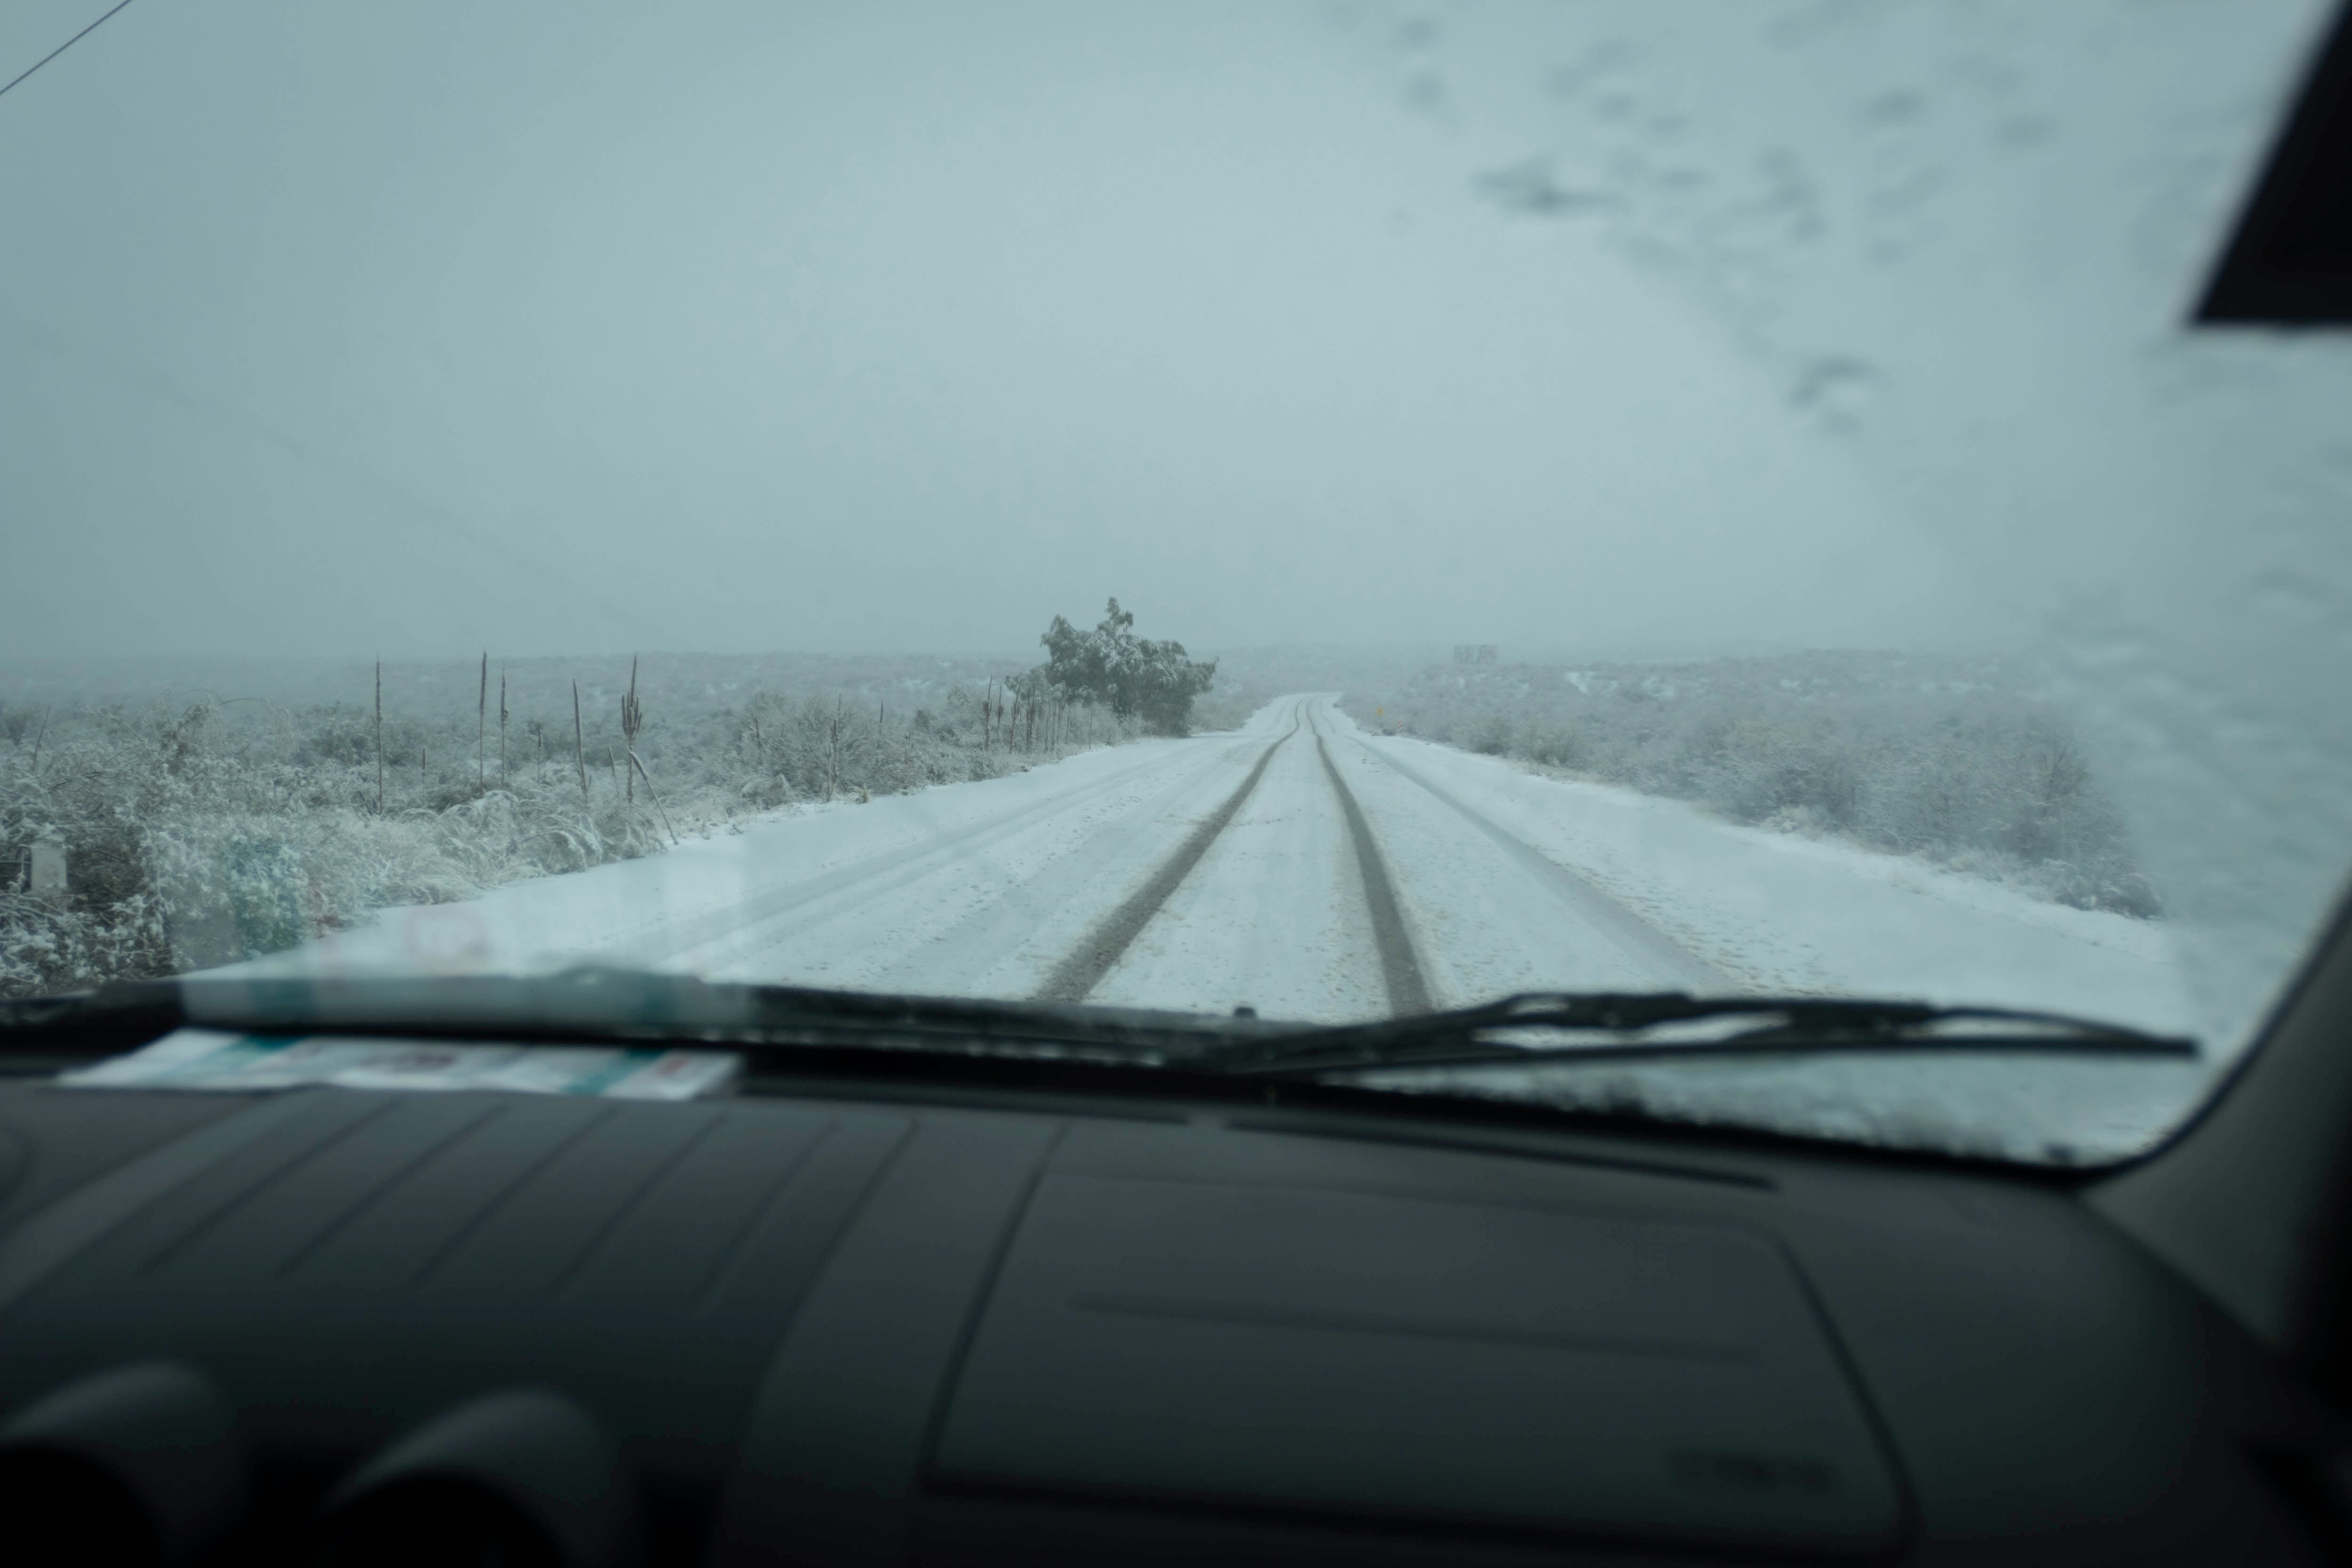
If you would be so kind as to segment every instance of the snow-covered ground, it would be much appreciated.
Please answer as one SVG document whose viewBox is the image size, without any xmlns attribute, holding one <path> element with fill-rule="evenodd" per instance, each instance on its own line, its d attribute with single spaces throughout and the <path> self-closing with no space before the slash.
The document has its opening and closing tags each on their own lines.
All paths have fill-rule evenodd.
<svg viewBox="0 0 2352 1568">
<path fill-rule="evenodd" d="M 1461 932 L 1428 944 L 1433 956 L 1458 968 L 1454 989 L 1475 994 L 1538 985 L 1604 986 L 1663 978 L 1634 952 L 1613 963 L 1606 943 L 1563 942 L 1538 889 L 1562 868 L 1584 884 L 1595 903 L 1628 911 L 1715 976 L 1676 982 L 1716 990 L 1906 995 L 2070 1011 L 2158 1030 L 2182 1030 L 2190 1013 L 2162 923 L 2046 902 L 1994 883 L 1843 843 L 1731 825 L 1685 804 L 1607 786 L 1537 776 L 1508 763 L 1408 738 L 1356 736 L 1358 747 L 1388 766 L 1363 765 L 1365 808 L 1395 827 L 1384 835 L 1403 891 L 1424 903 L 1423 923 Z M 1438 889 L 1461 887 L 1467 903 L 1428 908 Z M 1514 841 L 1542 858 L 1536 869 L 1504 847 Z"/>
<path fill-rule="evenodd" d="M 1448 1005 L 1530 988 L 1891 994 L 2060 1009 L 2172 1030 L 2189 1016 L 2161 924 L 2042 903 L 2001 887 L 1843 845 L 1734 826 L 1675 802 L 1535 775 L 1499 760 L 1359 731 L 1326 697 L 1270 703 L 1239 731 L 1099 751 L 1001 779 L 782 813 L 658 857 L 502 888 L 468 903 L 388 910 L 369 925 L 245 967 L 271 973 L 546 972 L 586 962 L 667 968 L 722 978 L 1017 997 L 1033 994 L 1273 753 L 1241 808 L 1089 994 L 1096 1001 L 1316 1019 L 1375 1016 L 1388 1006 L 1361 877 L 1318 740 L 1359 802 L 1381 849 L 1433 1001 Z M 2203 1068 L 1996 1060 L 1583 1071 L 1575 1095 L 1669 1101 L 1680 1114 L 1744 1118 L 1775 1103 L 1804 1123 L 2008 1152 L 2115 1152 L 2146 1140 L 2196 1088 Z"/>
<path fill-rule="evenodd" d="M 1097 918 L 1141 883 L 1192 827 L 1232 794 L 1267 743 L 1291 728 L 1291 705 L 1270 706 L 1238 731 L 1101 749 L 996 779 L 855 803 L 793 807 L 654 857 L 502 887 L 467 902 L 387 910 L 365 925 L 238 968 L 244 973 L 335 974 L 547 973 L 586 963 L 668 968 L 716 978 L 1011 996 L 1029 995 Z"/>
</svg>

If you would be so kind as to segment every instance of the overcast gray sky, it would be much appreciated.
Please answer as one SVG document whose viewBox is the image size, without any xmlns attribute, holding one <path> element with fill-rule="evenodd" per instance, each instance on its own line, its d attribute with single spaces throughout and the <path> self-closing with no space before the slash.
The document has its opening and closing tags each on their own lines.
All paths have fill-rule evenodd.
<svg viewBox="0 0 2352 1568">
<path fill-rule="evenodd" d="M 1444 26 L 1411 12 L 1301 4 L 821 5 L 140 0 L 0 102 L 0 501 L 11 571 L 0 652 L 704 649 L 1013 647 L 1118 593 L 1152 631 L 1213 647 L 1297 641 L 1888 642 L 1982 630 L 1948 558 L 1717 322 L 1591 227 L 1533 221 L 1494 195 L 1475 107 L 1444 100 L 1411 74 Z M 105 5 L 19 0 L 0 17 L 0 77 L 16 74 Z"/>
<path fill-rule="evenodd" d="M 2255 152 L 2315 5 L 2280 0 L 2250 29 L 2227 5 L 2173 15 L 2146 65 L 2087 5 L 2036 32 L 2041 8 L 1773 5 L 898 4 L 140 0 L 0 101 L 0 513 L 9 573 L 0 653 L 1012 647 L 1117 593 L 1151 631 L 1198 645 L 1482 640 L 1570 647 L 2003 643 L 2064 598 L 2101 600 L 2114 540 L 2052 515 L 2138 504 L 2037 468 L 2092 405 L 2045 334 L 2066 312 L 2007 288 L 2018 255 L 2059 255 L 2130 346 L 2164 333 Z M 0 78 L 37 58 L 110 0 L 17 0 L 0 13 Z M 2126 220 L 2169 211 L 2154 240 L 2112 225 L 2075 257 L 2059 174 L 2113 184 Z M 2162 96 L 2197 27 L 2213 36 L 2205 100 Z M 2095 270 L 2122 254 L 2144 263 L 2126 288 Z"/>
</svg>

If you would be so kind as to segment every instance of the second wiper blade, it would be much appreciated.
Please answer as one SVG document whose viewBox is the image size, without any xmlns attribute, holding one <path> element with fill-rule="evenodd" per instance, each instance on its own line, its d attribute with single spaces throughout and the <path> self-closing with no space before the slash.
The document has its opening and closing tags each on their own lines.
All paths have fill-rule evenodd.
<svg viewBox="0 0 2352 1568">
<path fill-rule="evenodd" d="M 1294 1075 L 1391 1068 L 1580 1063 L 1696 1058 L 1972 1053 L 2028 1054 L 2196 1060 L 2197 1042 L 2054 1013 L 1886 1000 L 1835 998 L 1699 998 L 1682 993 L 1526 994 L 1464 1009 L 1310 1031 L 1284 1037 L 1219 1044 L 1184 1060 L 1183 1066 L 1247 1074 Z M 1755 1026 L 1699 1038 L 1638 1037 L 1645 1031 L 1670 1024 L 1757 1018 Z M 1504 1030 L 1586 1031 L 1616 1037 L 1570 1045 L 1511 1045 L 1489 1037 Z"/>
</svg>

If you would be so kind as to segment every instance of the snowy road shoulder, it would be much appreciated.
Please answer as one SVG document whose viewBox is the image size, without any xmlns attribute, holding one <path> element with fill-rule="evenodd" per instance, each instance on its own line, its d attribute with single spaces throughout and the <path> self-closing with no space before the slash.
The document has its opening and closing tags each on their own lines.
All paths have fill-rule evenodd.
<svg viewBox="0 0 2352 1568">
<path fill-rule="evenodd" d="M 1147 870 L 1167 836 L 1181 837 L 1188 782 L 1214 783 L 1222 758 L 1255 752 L 1280 731 L 1281 715 L 1269 710 L 1239 732 L 1133 743 L 1076 755 L 984 782 L 936 786 L 906 795 L 800 806 L 645 858 L 506 885 L 470 901 L 387 909 L 364 924 L 236 968 L 252 974 L 543 973 L 587 962 L 681 967 L 732 978 L 858 984 L 876 965 L 929 975 L 929 989 L 1003 992 L 983 976 L 940 973 L 923 958 L 941 923 L 1024 883 L 1108 825 L 1133 823 L 1128 857 Z M 1097 854 L 1089 862 L 1088 886 L 1141 873 Z M 1017 985 L 1027 968 L 1016 963 L 1005 982 Z"/>
<path fill-rule="evenodd" d="M 2063 907 L 1900 857 L 1726 823 L 1685 804 L 1601 785 L 1537 776 L 1507 763 L 1413 739 L 1358 735 L 1366 750 L 1393 757 L 1549 860 L 1565 868 L 1724 974 L 1741 991 L 1915 995 L 1938 1001 L 1998 1003 L 2077 1012 L 2162 1030 L 2180 1030 L 2191 1014 L 2162 922 Z"/>
</svg>

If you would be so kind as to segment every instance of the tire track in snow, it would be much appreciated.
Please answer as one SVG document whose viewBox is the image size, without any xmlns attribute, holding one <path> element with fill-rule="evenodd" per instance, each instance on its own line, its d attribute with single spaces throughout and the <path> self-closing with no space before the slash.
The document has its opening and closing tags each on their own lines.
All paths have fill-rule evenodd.
<svg viewBox="0 0 2352 1568">
<path fill-rule="evenodd" d="M 1041 1001 L 1080 1002 L 1108 974 L 1249 798 L 1278 750 L 1298 732 L 1305 713 L 1303 704 L 1294 711 L 1293 729 L 1266 747 L 1241 785 L 1214 813 L 1202 822 L 1144 884 L 1101 920 L 1076 949 L 1056 966 L 1034 998 Z"/>
<path fill-rule="evenodd" d="M 1266 742 L 1262 735 L 1155 776 L 1158 788 L 1122 791 L 1089 800 L 1065 795 L 1066 810 L 1025 826 L 1019 834 L 961 846 L 956 855 L 843 891 L 703 951 L 715 973 L 759 975 L 797 969 L 824 983 L 891 991 L 1024 996 L 1029 994 L 1136 879 L 1148 875 L 1191 830 L 1204 808 L 1220 804 Z"/>
<path fill-rule="evenodd" d="M 652 965 L 680 965 L 704 948 L 751 938 L 756 931 L 811 908 L 835 895 L 876 896 L 897 889 L 983 846 L 1003 840 L 1081 803 L 1130 785 L 1137 776 L 1167 766 L 1165 756 L 1141 759 L 1073 791 L 1021 805 L 939 836 L 927 837 L 691 917 L 651 916 L 649 935 L 621 938 L 604 945 L 604 962 Z M 1213 758 L 1197 764 L 1203 769 L 1215 765 Z"/>
<path fill-rule="evenodd" d="M 1391 1014 L 1399 1016 L 1424 1013 L 1432 1009 L 1430 989 L 1406 926 L 1384 858 L 1363 811 L 1332 760 L 1320 725 L 1316 728 L 1316 745 L 1323 769 L 1336 795 L 1347 824 Z"/>
<path fill-rule="evenodd" d="M 1359 748 L 1454 810 L 1593 926 L 1599 927 L 1622 948 L 1655 966 L 1680 986 L 1706 993 L 1721 993 L 1740 988 L 1724 973 L 1695 954 L 1576 872 L 1547 856 L 1384 750 L 1359 740 Z"/>
</svg>

